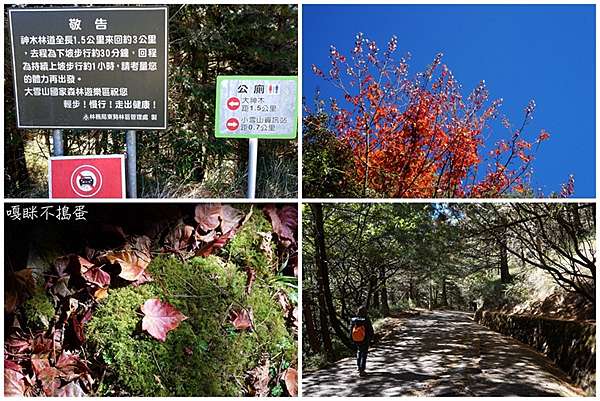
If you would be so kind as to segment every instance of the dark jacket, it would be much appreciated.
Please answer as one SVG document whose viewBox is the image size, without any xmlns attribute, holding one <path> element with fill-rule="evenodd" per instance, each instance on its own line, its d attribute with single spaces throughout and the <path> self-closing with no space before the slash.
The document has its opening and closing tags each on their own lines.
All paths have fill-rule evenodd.
<svg viewBox="0 0 600 401">
<path fill-rule="evenodd" d="M 350 322 L 350 336 L 355 325 L 356 326 L 364 325 L 366 329 L 365 337 L 364 341 L 360 343 L 356 343 L 357 346 L 368 346 L 372 340 L 374 335 L 373 325 L 368 317 L 353 317 Z"/>
</svg>

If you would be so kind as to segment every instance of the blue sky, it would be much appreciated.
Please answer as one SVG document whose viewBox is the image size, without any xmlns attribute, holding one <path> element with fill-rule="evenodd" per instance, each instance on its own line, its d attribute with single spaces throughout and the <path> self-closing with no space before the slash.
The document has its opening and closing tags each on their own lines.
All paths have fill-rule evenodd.
<svg viewBox="0 0 600 401">
<path fill-rule="evenodd" d="M 316 87 L 321 90 L 322 97 L 337 96 L 338 92 L 311 71 L 311 65 L 315 64 L 327 72 L 330 45 L 335 45 L 342 54 L 349 55 L 358 31 L 375 40 L 382 49 L 393 34 L 398 37 L 398 57 L 409 51 L 412 55 L 410 69 L 412 73 L 423 70 L 438 52 L 444 52 L 443 62 L 447 64 L 463 88 L 463 94 L 467 94 L 484 78 L 492 99 L 504 98 L 503 111 L 515 126 L 522 122 L 523 110 L 531 98 L 536 100 L 536 113 L 527 130 L 530 139 L 535 138 L 542 128 L 550 132 L 551 138 L 543 143 L 534 163 L 533 187 L 542 189 L 545 194 L 560 190 L 560 184 L 567 181 L 569 174 L 575 175 L 575 197 L 595 197 L 595 10 L 593 5 L 430 5 L 303 5 L 303 96 L 312 100 Z M 501 131 L 499 123 L 496 131 Z"/>
</svg>

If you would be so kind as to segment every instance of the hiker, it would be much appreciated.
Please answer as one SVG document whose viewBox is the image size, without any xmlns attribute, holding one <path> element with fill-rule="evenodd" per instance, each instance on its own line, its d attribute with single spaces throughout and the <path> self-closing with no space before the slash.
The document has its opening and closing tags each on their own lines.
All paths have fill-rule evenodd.
<svg viewBox="0 0 600 401">
<path fill-rule="evenodd" d="M 351 337 L 357 349 L 357 369 L 360 376 L 364 376 L 366 367 L 366 360 L 368 352 L 368 348 L 374 336 L 374 331 L 370 320 L 368 316 L 368 312 L 367 307 L 363 305 L 357 310 L 357 316 L 352 318 L 350 324 L 350 329 Z"/>
</svg>

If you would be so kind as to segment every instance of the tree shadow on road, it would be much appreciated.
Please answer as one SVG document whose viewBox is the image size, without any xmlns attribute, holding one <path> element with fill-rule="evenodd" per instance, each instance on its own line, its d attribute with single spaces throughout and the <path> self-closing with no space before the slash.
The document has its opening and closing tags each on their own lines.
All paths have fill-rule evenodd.
<svg viewBox="0 0 600 401">
<path fill-rule="evenodd" d="M 492 331 L 472 321 L 468 313 L 437 311 L 409 319 L 369 353 L 367 360 L 367 376 L 358 378 L 353 358 L 347 358 L 328 368 L 303 376 L 303 394 L 309 396 L 398 396 L 402 395 L 443 396 L 550 396 L 579 395 L 569 383 L 567 376 L 548 359 L 530 347 L 511 338 Z"/>
</svg>

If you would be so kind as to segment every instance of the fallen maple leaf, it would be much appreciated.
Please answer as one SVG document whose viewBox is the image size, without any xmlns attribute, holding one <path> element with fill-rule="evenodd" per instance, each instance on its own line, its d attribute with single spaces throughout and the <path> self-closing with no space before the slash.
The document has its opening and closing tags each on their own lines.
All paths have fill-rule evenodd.
<svg viewBox="0 0 600 401">
<path fill-rule="evenodd" d="M 244 216 L 243 212 L 228 205 L 222 207 L 220 215 L 220 220 L 221 232 L 224 233 L 228 232 L 238 226 L 240 222 Z"/>
<path fill-rule="evenodd" d="M 137 287 L 145 283 L 149 282 L 153 282 L 154 280 L 148 271 L 143 271 L 136 281 L 131 284 L 133 287 Z"/>
<path fill-rule="evenodd" d="M 105 254 L 106 259 L 112 263 L 118 263 L 121 268 L 120 277 L 129 281 L 137 281 L 149 264 L 151 260 L 150 247 L 151 240 L 146 236 L 136 237 L 134 244 L 121 251 L 112 251 Z"/>
<path fill-rule="evenodd" d="M 221 204 L 212 204 L 208 203 L 206 204 L 200 204 L 196 206 L 195 211 L 195 220 L 199 225 L 203 232 L 207 232 L 211 231 L 215 229 L 219 226 L 221 222 L 219 217 L 221 212 L 222 207 Z"/>
<path fill-rule="evenodd" d="M 283 378 L 287 389 L 290 396 L 295 397 L 297 396 L 298 378 L 297 374 L 297 370 L 293 368 L 288 368 L 283 374 Z"/>
<path fill-rule="evenodd" d="M 236 330 L 244 330 L 252 328 L 253 324 L 253 314 L 252 309 L 243 308 L 238 310 L 233 309 L 230 314 L 230 320 Z"/>
<path fill-rule="evenodd" d="M 104 299 L 108 297 L 108 287 L 103 287 L 96 289 L 94 292 L 94 297 L 96 301 L 98 301 Z"/>
<path fill-rule="evenodd" d="M 111 279 L 109 274 L 103 270 L 98 266 L 94 266 L 87 268 L 82 266 L 82 275 L 86 281 L 90 283 L 95 284 L 101 287 L 109 287 Z"/>
<path fill-rule="evenodd" d="M 270 379 L 269 370 L 270 363 L 269 359 L 268 354 L 261 356 L 261 361 L 259 365 L 247 373 L 246 381 L 249 385 L 250 391 L 249 390 L 250 395 L 255 396 L 269 396 L 269 383 Z"/>
<path fill-rule="evenodd" d="M 31 356 L 31 361 L 32 369 L 36 376 L 39 375 L 42 370 L 51 367 L 47 354 L 45 356 L 39 354 L 35 354 Z"/>
<path fill-rule="evenodd" d="M 273 230 L 278 236 L 281 243 L 285 248 L 296 244 L 296 239 L 298 224 L 298 217 L 297 210 L 294 206 L 286 205 L 280 209 L 273 205 L 266 205 L 263 210 L 264 212 L 271 222 Z"/>
<path fill-rule="evenodd" d="M 63 352 L 60 356 L 56 363 L 55 367 L 59 370 L 59 374 L 62 379 L 68 382 L 77 379 L 86 375 L 90 372 L 88 367 L 86 363 L 76 354 L 70 354 Z"/>
<path fill-rule="evenodd" d="M 51 396 L 60 388 L 61 382 L 60 376 L 60 372 L 57 368 L 53 367 L 46 367 L 37 374 L 37 378 L 40 382 L 43 390 L 46 396 Z"/>
<path fill-rule="evenodd" d="M 144 313 L 144 317 L 142 321 L 142 329 L 146 331 L 155 338 L 163 342 L 166 340 L 166 336 L 168 332 L 178 327 L 181 322 L 188 318 L 167 302 L 163 302 L 158 299 L 148 299 L 141 308 L 142 313 Z"/>
<path fill-rule="evenodd" d="M 57 397 L 82 397 L 86 396 L 86 394 L 79 384 L 75 382 L 71 382 L 66 385 L 62 387 L 55 391 L 54 396 Z"/>
<path fill-rule="evenodd" d="M 14 361 L 4 359 L 4 396 L 6 397 L 23 396 L 25 391 L 25 384 L 24 377 L 25 377 L 22 373 L 22 367 Z"/>
</svg>

